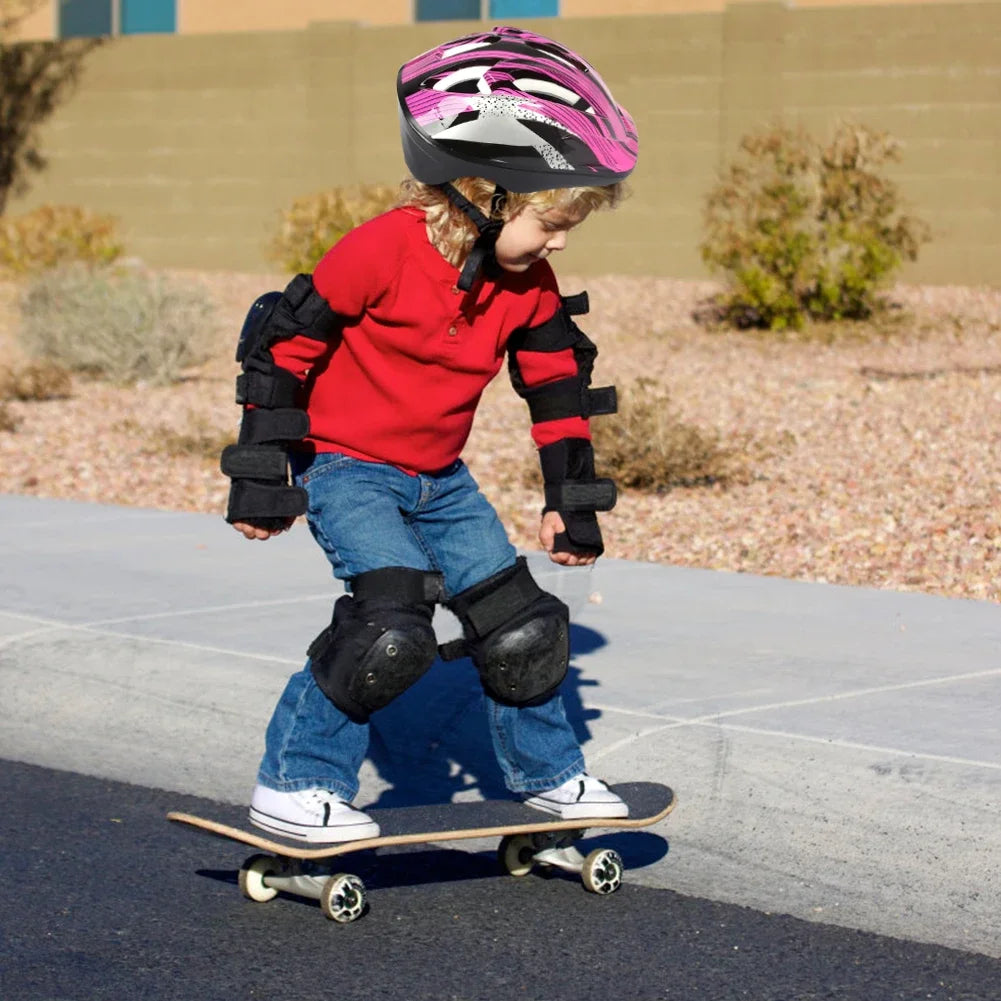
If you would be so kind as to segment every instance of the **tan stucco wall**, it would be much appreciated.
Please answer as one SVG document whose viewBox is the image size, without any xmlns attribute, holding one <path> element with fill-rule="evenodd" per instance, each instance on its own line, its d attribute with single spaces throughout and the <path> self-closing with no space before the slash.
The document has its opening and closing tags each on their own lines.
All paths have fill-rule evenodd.
<svg viewBox="0 0 1001 1001">
<path fill-rule="evenodd" d="M 201 0 L 177 0 L 178 33 L 211 33 L 237 30 L 248 31 L 301 29 L 315 22 L 326 21 L 352 21 L 369 24 L 404 24 L 412 21 L 412 0 L 366 0 L 363 5 L 354 0 L 250 0 L 217 0 L 209 4 Z"/>
<path fill-rule="evenodd" d="M 46 39 L 54 37 L 56 29 L 56 16 L 54 3 L 44 2 L 33 8 L 20 20 L 16 24 L 11 34 L 12 40 L 31 39 Z"/>
<path fill-rule="evenodd" d="M 414 0 L 368 0 L 362 7 L 354 0 L 176 0 L 177 30 L 179 34 L 288 30 L 301 30 L 314 23 L 344 21 L 367 25 L 410 24 L 413 20 Z M 704 12 L 722 12 L 727 6 L 726 0 L 560 0 L 560 18 L 602 18 L 631 16 L 661 16 L 669 14 Z M 38 0 L 38 6 L 19 27 L 14 37 L 21 39 L 44 39 L 54 37 L 57 21 L 57 0 Z M 798 0 L 789 7 L 883 5 L 925 3 L 941 4 L 943 0 Z M 730 0 L 734 3 L 755 3 L 759 0 Z M 944 0 L 944 2 L 963 3 L 967 0 Z"/>
<path fill-rule="evenodd" d="M 738 3 L 724 11 L 653 17 L 559 19 L 558 36 L 587 55 L 637 120 L 642 150 L 631 197 L 619 210 L 590 219 L 563 258 L 562 268 L 587 274 L 613 271 L 697 277 L 704 274 L 699 257 L 704 196 L 742 135 L 781 118 L 824 137 L 840 117 L 888 130 L 904 143 L 904 162 L 892 171 L 915 213 L 931 222 L 935 240 L 903 275 L 913 281 L 1001 284 L 1001 78 L 997 53 L 1001 3 L 797 9 L 770 3 Z M 297 196 L 333 185 L 362 181 L 395 182 L 402 177 L 393 82 L 398 65 L 414 54 L 470 28 L 470 24 L 383 26 L 323 23 L 302 31 L 122 38 L 94 52 L 79 90 L 42 130 L 50 167 L 9 210 L 12 214 L 44 202 L 70 202 L 119 216 L 131 251 L 155 264 L 256 269 L 268 266 L 263 249 L 281 210 Z M 555 35 L 556 21 L 522 22 Z"/>
</svg>

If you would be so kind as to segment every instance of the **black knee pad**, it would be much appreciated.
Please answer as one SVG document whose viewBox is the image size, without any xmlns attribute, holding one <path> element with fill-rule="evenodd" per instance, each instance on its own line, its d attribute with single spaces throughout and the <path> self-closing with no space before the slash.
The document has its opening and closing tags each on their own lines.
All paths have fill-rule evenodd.
<svg viewBox="0 0 1001 1001">
<path fill-rule="evenodd" d="M 452 656 L 468 654 L 476 665 L 484 689 L 494 700 L 516 706 L 538 705 L 553 696 L 566 676 L 569 660 L 569 610 L 563 602 L 538 587 L 522 557 L 513 566 L 460 593 L 447 604 L 463 625 L 465 641 L 447 652 Z"/>
<path fill-rule="evenodd" d="M 441 575 L 405 568 L 390 567 L 362 574 L 352 581 L 352 593 L 336 601 L 332 622 L 313 642 L 308 651 L 312 673 L 320 689 L 335 705 L 356 722 L 363 722 L 415 683 L 429 669 L 437 654 L 436 637 L 431 623 L 435 604 L 442 594 Z"/>
</svg>

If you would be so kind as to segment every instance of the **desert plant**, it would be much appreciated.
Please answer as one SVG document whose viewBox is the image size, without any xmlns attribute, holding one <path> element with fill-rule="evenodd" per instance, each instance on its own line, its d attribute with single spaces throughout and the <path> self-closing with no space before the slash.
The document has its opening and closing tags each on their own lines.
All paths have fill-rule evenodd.
<svg viewBox="0 0 1001 1001">
<path fill-rule="evenodd" d="M 30 357 L 57 362 L 70 370 L 123 383 L 144 380 L 156 385 L 177 382 L 187 368 L 207 360 L 215 309 L 206 291 L 200 286 L 175 284 L 160 276 L 132 268 L 94 269 L 77 263 L 48 271 L 28 283 L 22 297 L 20 342 Z"/>
<path fill-rule="evenodd" d="M 71 92 L 78 80 L 85 57 L 104 41 L 99 38 L 80 38 L 55 41 L 12 42 L 16 26 L 31 12 L 42 5 L 45 0 L 0 0 L 0 213 L 4 210 L 9 197 L 26 189 L 28 176 L 47 166 L 39 142 L 39 127 Z"/>
<path fill-rule="evenodd" d="M 866 319 L 880 308 L 878 292 L 903 261 L 916 259 L 920 245 L 929 238 L 926 224 L 902 213 L 897 185 L 883 174 L 886 164 L 900 159 L 900 144 L 890 136 L 859 125 L 841 123 L 827 146 L 821 146 L 804 131 L 781 127 L 743 138 L 739 153 L 707 197 L 705 209 L 706 238 L 701 247 L 702 257 L 712 271 L 726 275 L 729 288 L 717 299 L 724 318 L 740 327 L 799 328 L 808 320 Z"/>
<path fill-rule="evenodd" d="M 12 433 L 17 430 L 19 423 L 11 410 L 4 401 L 0 401 L 0 433 Z"/>
<path fill-rule="evenodd" d="M 622 487 L 648 491 L 663 490 L 680 486 L 728 485 L 747 480 L 745 441 L 726 444 L 718 430 L 705 430 L 682 419 L 672 404 L 667 390 L 653 379 L 641 378 L 619 392 L 619 412 L 614 415 L 595 419 L 591 424 L 595 450 L 600 466 L 599 474 L 610 476 Z"/>
<path fill-rule="evenodd" d="M 71 390 L 71 377 L 69 372 L 62 366 L 50 361 L 41 361 L 16 367 L 0 376 L 0 400 L 35 401 L 43 401 L 69 397 Z"/>
<path fill-rule="evenodd" d="M 283 211 L 279 228 L 271 243 L 270 254 L 274 260 L 290 273 L 311 273 L 326 251 L 351 229 L 393 207 L 399 196 L 397 188 L 385 185 L 370 184 L 347 187 L 337 187 L 296 199 L 288 210 Z"/>
<path fill-rule="evenodd" d="M 80 261 L 96 265 L 110 263 L 120 256 L 123 248 L 116 232 L 116 223 L 112 217 L 91 212 L 79 206 L 63 205 L 45 205 L 16 218 L 0 217 L 0 271 L 15 275 L 29 274 L 74 261 Z"/>
<path fill-rule="evenodd" d="M 196 458 L 216 463 L 224 447 L 235 442 L 237 435 L 237 428 L 221 429 L 211 423 L 202 415 L 189 410 L 186 426 L 180 428 L 173 425 L 144 423 L 127 417 L 113 425 L 113 430 L 129 436 L 138 444 L 141 453 L 147 455 L 159 455 L 171 458 Z"/>
</svg>

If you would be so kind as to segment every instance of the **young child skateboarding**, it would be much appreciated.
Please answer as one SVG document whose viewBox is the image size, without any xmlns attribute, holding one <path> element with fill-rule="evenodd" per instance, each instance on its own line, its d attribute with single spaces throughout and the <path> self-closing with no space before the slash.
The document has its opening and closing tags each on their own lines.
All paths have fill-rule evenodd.
<svg viewBox="0 0 1001 1001">
<path fill-rule="evenodd" d="M 587 308 L 585 296 L 562 300 L 548 257 L 566 246 L 569 232 L 597 208 L 614 205 L 637 159 L 637 138 L 632 120 L 584 59 L 553 40 L 504 26 L 457 39 L 416 57 L 399 70 L 397 85 L 404 158 L 411 173 L 399 206 L 350 232 L 307 274 L 255 301 L 241 335 L 237 400 L 245 406 L 239 441 L 223 453 L 222 469 L 232 479 L 227 520 L 249 539 L 269 539 L 302 514 L 348 593 L 336 601 L 331 625 L 312 642 L 304 668 L 291 677 L 271 719 L 250 812 L 251 822 L 267 831 L 310 842 L 333 842 L 378 836 L 378 824 L 352 804 L 368 742 L 368 719 L 423 676 L 438 653 L 431 615 L 439 602 L 454 612 L 483 687 L 494 748 L 508 788 L 532 806 L 562 818 L 627 816 L 628 808 L 603 782 L 589 774 L 558 692 L 569 662 L 567 606 L 538 586 L 460 457 L 482 392 L 506 361 L 514 388 L 527 402 L 546 487 L 539 541 L 556 564 L 590 565 L 604 551 L 596 513 L 615 504 L 614 483 L 596 478 L 588 418 L 615 410 L 614 389 L 590 389 L 595 349 L 572 319 Z"/>
</svg>

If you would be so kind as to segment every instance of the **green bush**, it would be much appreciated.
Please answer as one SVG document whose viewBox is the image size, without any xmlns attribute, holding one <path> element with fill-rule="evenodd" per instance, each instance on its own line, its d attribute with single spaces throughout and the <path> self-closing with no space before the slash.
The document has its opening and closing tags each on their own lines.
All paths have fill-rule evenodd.
<svg viewBox="0 0 1001 1001">
<path fill-rule="evenodd" d="M 707 431 L 684 421 L 677 414 L 666 391 L 653 379 L 640 379 L 619 393 L 619 409 L 617 414 L 595 419 L 591 425 L 595 451 L 600 467 L 599 473 L 613 478 L 620 487 L 651 491 L 681 486 L 731 485 L 748 479 L 746 441 L 726 445 L 718 431 Z"/>
<path fill-rule="evenodd" d="M 270 252 L 273 259 L 289 273 L 311 273 L 326 251 L 353 228 L 393 207 L 400 197 L 397 187 L 382 185 L 361 185 L 350 187 L 338 187 L 296 199 L 290 208 L 282 213 L 280 228 L 271 243 Z"/>
<path fill-rule="evenodd" d="M 123 248 L 116 232 L 116 224 L 112 217 L 93 213 L 78 206 L 44 205 L 24 215 L 14 218 L 0 217 L 0 272 L 15 276 L 35 273 L 69 262 L 80 261 L 91 264 L 109 264 L 120 256 Z"/>
<path fill-rule="evenodd" d="M 55 362 L 70 370 L 125 384 L 141 380 L 160 385 L 179 381 L 185 369 L 208 360 L 214 325 L 214 307 L 206 291 L 199 286 L 174 284 L 159 276 L 137 269 L 93 269 L 76 263 L 48 271 L 29 282 L 22 296 L 20 340 L 23 348 L 31 357 Z"/>
<path fill-rule="evenodd" d="M 706 238 L 700 252 L 712 272 L 726 274 L 729 286 L 717 301 L 724 319 L 740 327 L 800 328 L 806 320 L 826 321 L 867 319 L 881 307 L 878 292 L 903 261 L 916 259 L 920 245 L 928 239 L 928 228 L 920 221 L 902 214 L 897 186 L 882 174 L 887 163 L 899 160 L 899 144 L 889 136 L 858 125 L 842 123 L 827 146 L 820 146 L 804 131 L 781 127 L 743 139 L 738 155 L 706 198 L 705 211 Z"/>
</svg>

